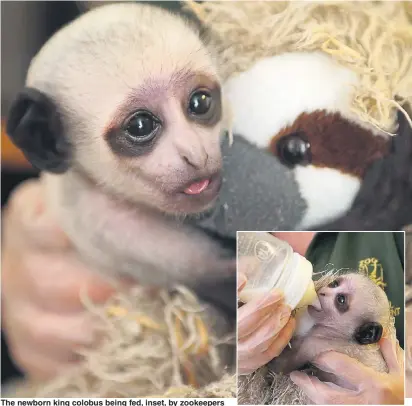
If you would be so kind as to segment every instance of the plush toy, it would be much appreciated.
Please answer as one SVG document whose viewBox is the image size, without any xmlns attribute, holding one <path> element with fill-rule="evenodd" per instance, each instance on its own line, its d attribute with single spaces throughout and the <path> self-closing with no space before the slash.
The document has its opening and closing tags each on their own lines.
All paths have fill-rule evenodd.
<svg viewBox="0 0 412 406">
<path fill-rule="evenodd" d="M 399 229 L 412 221 L 412 122 L 410 109 L 412 105 L 412 28 L 411 3 L 403 2 L 251 2 L 190 2 L 189 7 L 208 31 L 211 49 L 216 52 L 225 85 L 223 90 L 231 105 L 233 116 L 233 144 L 226 149 L 225 178 L 218 206 L 198 225 L 222 235 L 234 235 L 237 230 L 337 229 L 341 230 L 368 229 L 384 230 Z"/>
</svg>

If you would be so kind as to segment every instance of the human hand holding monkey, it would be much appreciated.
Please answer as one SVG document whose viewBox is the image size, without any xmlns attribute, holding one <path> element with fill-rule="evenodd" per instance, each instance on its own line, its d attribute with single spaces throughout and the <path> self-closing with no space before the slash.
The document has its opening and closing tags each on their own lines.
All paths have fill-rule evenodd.
<svg viewBox="0 0 412 406">
<path fill-rule="evenodd" d="M 278 290 L 274 290 L 258 299 L 252 300 L 243 306 L 238 311 L 238 345 L 237 349 L 238 359 L 238 374 L 249 374 L 279 355 L 290 341 L 295 327 L 295 319 L 291 317 L 291 308 L 285 304 L 283 294 Z M 242 263 L 240 260 L 238 275 L 238 293 L 244 288 L 246 283 L 246 278 L 242 270 Z"/>
<path fill-rule="evenodd" d="M 315 404 L 404 404 L 404 352 L 394 338 L 382 338 L 379 343 L 382 354 L 387 364 L 389 372 L 385 373 L 379 372 L 344 354 L 331 351 L 323 353 L 312 363 L 325 372 L 335 374 L 338 384 L 322 382 L 317 378 L 298 371 L 292 372 L 290 376 L 293 382 L 300 387 Z"/>
<path fill-rule="evenodd" d="M 101 276 L 85 266 L 74 253 L 68 239 L 55 224 L 52 217 L 45 209 L 41 186 L 38 180 L 30 180 L 19 186 L 13 194 L 3 216 L 2 294 L 3 302 L 2 314 L 8 342 L 16 364 L 33 379 L 45 379 L 70 366 L 76 361 L 75 348 L 92 345 L 94 340 L 92 315 L 85 311 L 80 300 L 80 290 L 84 287 L 93 302 L 104 302 L 113 292 L 113 287 Z"/>
</svg>

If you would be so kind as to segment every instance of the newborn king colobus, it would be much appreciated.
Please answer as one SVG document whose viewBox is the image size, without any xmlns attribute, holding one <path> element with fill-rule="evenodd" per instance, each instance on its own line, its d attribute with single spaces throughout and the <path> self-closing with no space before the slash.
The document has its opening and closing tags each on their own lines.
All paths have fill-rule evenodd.
<svg viewBox="0 0 412 406">
<path fill-rule="evenodd" d="M 287 374 L 296 370 L 305 369 L 321 354 L 328 351 L 335 351 L 345 354 L 374 369 L 379 372 L 388 372 L 388 368 L 377 343 L 385 335 L 393 333 L 393 320 L 388 299 L 383 289 L 366 276 L 361 274 L 349 273 L 337 277 L 327 285 L 317 290 L 319 302 L 308 307 L 305 322 L 310 321 L 310 325 L 295 336 L 279 356 L 273 359 L 267 366 L 256 372 L 253 377 L 239 377 L 239 404 L 272 404 L 285 403 L 279 399 L 285 400 L 286 404 L 310 404 L 310 401 L 297 386 L 293 384 Z M 310 372 L 323 381 L 339 384 L 337 377 L 332 374 L 311 366 Z M 271 376 L 274 381 L 271 389 L 268 370 L 276 374 Z"/>
<path fill-rule="evenodd" d="M 156 285 L 172 285 L 178 282 L 196 288 L 202 281 L 215 283 L 235 274 L 235 261 L 221 245 L 200 230 L 180 222 L 175 219 L 206 210 L 215 202 L 221 183 L 221 136 L 225 133 L 224 114 L 219 78 L 212 56 L 201 41 L 196 29 L 183 19 L 157 7 L 134 3 L 103 6 L 87 13 L 62 29 L 48 41 L 31 63 L 25 88 L 19 94 L 10 111 L 7 129 L 9 135 L 34 166 L 41 170 L 46 193 L 47 204 L 83 258 L 97 269 L 132 275 L 141 283 Z M 234 285 L 229 295 L 233 299 L 230 305 L 235 309 L 235 290 Z"/>
</svg>

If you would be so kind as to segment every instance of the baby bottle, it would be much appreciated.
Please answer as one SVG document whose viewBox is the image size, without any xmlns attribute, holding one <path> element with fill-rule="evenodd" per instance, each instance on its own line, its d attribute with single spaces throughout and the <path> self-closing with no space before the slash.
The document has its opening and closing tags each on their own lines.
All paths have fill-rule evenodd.
<svg viewBox="0 0 412 406">
<path fill-rule="evenodd" d="M 313 270 L 312 264 L 305 258 L 299 254 L 293 251 L 292 247 L 287 243 L 266 232 L 238 232 L 237 241 L 238 261 L 242 260 L 242 272 L 244 272 L 247 278 L 247 282 L 244 288 L 239 294 L 239 301 L 246 303 L 255 297 L 270 292 L 272 289 L 277 288 L 284 292 L 285 299 L 285 303 L 293 309 L 299 310 L 306 307 L 317 300 L 317 296 L 312 278 Z"/>
</svg>

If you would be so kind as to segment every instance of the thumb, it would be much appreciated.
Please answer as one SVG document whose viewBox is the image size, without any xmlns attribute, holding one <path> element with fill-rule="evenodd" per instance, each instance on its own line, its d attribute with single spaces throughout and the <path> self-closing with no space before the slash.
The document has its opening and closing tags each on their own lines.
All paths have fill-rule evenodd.
<svg viewBox="0 0 412 406">
<path fill-rule="evenodd" d="M 10 199 L 5 214 L 5 222 L 8 226 L 7 233 L 7 238 L 14 240 L 20 240 L 28 246 L 53 248 L 57 249 L 68 248 L 70 243 L 68 238 L 58 225 L 56 220 L 46 205 L 44 197 L 45 193 L 42 183 L 38 180 L 31 180 L 25 182 L 17 187 Z"/>
<path fill-rule="evenodd" d="M 314 404 L 353 404 L 351 405 L 359 404 L 358 400 L 356 396 L 356 392 L 351 391 L 329 382 L 321 382 L 317 377 L 311 376 L 299 371 L 295 371 L 290 374 L 291 380 L 303 391 Z"/>
</svg>

